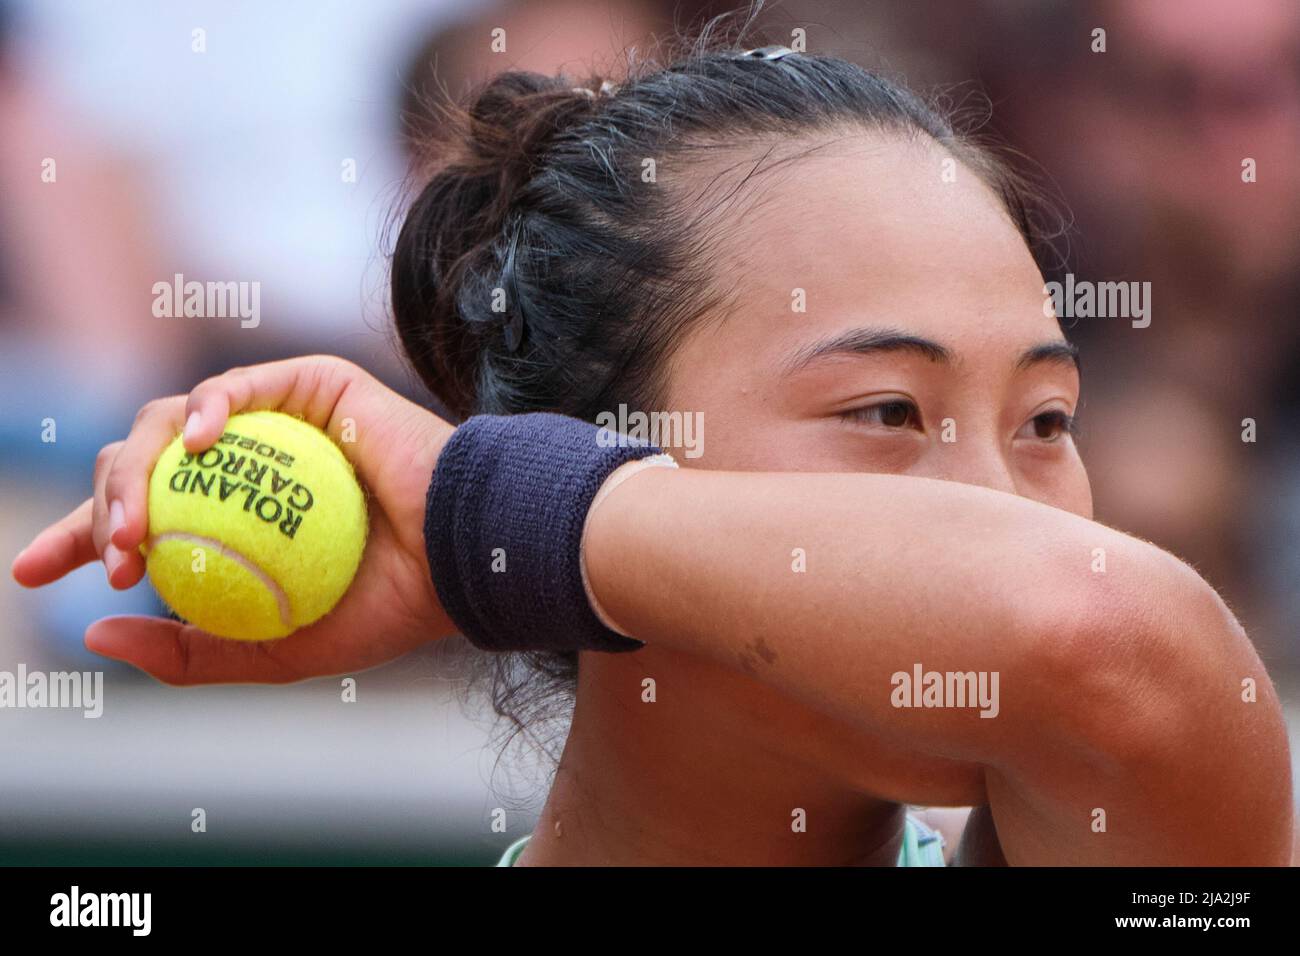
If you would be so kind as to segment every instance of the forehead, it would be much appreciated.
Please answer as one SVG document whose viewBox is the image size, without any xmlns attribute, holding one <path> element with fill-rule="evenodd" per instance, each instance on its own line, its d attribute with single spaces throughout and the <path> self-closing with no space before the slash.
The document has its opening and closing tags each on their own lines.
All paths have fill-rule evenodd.
<svg viewBox="0 0 1300 956">
<path fill-rule="evenodd" d="M 1015 349 L 1027 343 L 1061 337 L 1054 320 L 1043 314 L 1043 281 L 1025 243 L 994 194 L 979 176 L 926 137 L 847 132 L 811 142 L 780 144 L 730 156 L 723 165 L 704 174 L 710 191 L 737 195 L 725 222 L 717 223 L 713 279 L 729 301 L 711 336 L 741 334 L 771 350 L 786 351 L 837 331 L 870 324 L 887 325 L 943 342 L 960 358 L 981 348 Z"/>
</svg>

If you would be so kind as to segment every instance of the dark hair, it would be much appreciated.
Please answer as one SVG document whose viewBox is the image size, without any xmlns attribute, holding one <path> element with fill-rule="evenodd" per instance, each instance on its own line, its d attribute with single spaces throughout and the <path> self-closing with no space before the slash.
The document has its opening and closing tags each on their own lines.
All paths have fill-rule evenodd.
<svg viewBox="0 0 1300 956">
<path fill-rule="evenodd" d="M 408 211 L 392 256 L 391 292 L 397 330 L 408 358 L 427 386 L 455 416 L 548 410 L 589 419 L 620 404 L 647 411 L 658 407 L 666 358 L 685 327 L 727 297 L 710 275 L 708 250 L 728 218 L 708 215 L 708 205 L 678 189 L 643 181 L 644 162 L 690 157 L 705 151 L 863 128 L 931 138 L 989 183 L 1036 254 L 1054 238 L 1038 226 L 1038 196 L 1017 174 L 903 87 L 845 60 L 793 52 L 776 59 L 742 55 L 734 43 L 719 49 L 715 20 L 687 54 L 665 68 L 642 68 L 616 86 L 517 72 L 502 73 L 480 88 L 467 109 L 443 108 L 443 135 L 430 151 L 436 169 Z M 558 691 L 566 697 L 576 672 L 576 656 L 533 655 L 524 660 L 497 660 L 492 707 L 520 732 L 540 713 L 538 701 Z"/>
</svg>

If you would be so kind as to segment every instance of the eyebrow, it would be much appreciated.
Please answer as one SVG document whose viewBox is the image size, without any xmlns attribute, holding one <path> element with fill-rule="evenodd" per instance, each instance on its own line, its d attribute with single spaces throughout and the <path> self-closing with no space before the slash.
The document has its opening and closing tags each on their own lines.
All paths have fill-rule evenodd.
<svg viewBox="0 0 1300 956">
<path fill-rule="evenodd" d="M 1041 363 L 1053 363 L 1071 366 L 1078 372 L 1082 372 L 1078 346 L 1063 340 L 1055 340 L 1031 347 L 1022 354 L 1017 362 L 1017 368 L 1022 370 Z"/>
<path fill-rule="evenodd" d="M 800 349 L 787 360 L 784 374 L 792 374 L 813 363 L 829 357 L 849 355 L 864 355 L 892 352 L 911 352 L 936 363 L 950 364 L 954 361 L 951 351 L 939 343 L 892 328 L 858 328 L 836 335 Z"/>
<path fill-rule="evenodd" d="M 856 356 L 895 352 L 910 352 L 938 364 L 952 365 L 955 360 L 954 352 L 940 343 L 893 328 L 874 328 L 864 327 L 845 332 L 814 343 L 795 352 L 785 363 L 785 374 L 789 375 L 825 358 L 849 355 Z M 1030 347 L 1019 356 L 1015 364 L 1017 369 L 1022 370 L 1044 363 L 1062 364 L 1080 369 L 1078 347 L 1064 340 L 1054 340 Z"/>
</svg>

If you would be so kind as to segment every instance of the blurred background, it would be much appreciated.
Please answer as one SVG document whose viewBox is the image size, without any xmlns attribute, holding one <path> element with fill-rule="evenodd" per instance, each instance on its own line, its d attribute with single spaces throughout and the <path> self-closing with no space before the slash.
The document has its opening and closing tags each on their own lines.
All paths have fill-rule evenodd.
<svg viewBox="0 0 1300 956">
<path fill-rule="evenodd" d="M 435 120 L 419 104 L 440 85 L 454 94 L 506 67 L 617 78 L 626 48 L 653 53 L 658 39 L 732 4 L 646 0 L 375 0 L 343 2 L 0 0 L 0 553 L 7 563 L 36 531 L 86 498 L 96 450 L 126 434 L 138 406 L 232 366 L 321 351 L 350 357 L 408 396 L 430 403 L 402 364 L 385 315 L 385 230 L 400 209 L 412 138 Z M 980 111 L 992 103 L 989 131 L 1028 157 L 1075 217 L 1064 266 L 1082 280 L 1152 282 L 1152 324 L 1078 318 L 1068 331 L 1084 352 L 1083 446 L 1101 520 L 1155 541 L 1195 564 L 1241 616 L 1286 700 L 1294 751 L 1300 731 L 1300 165 L 1300 6 L 1293 0 L 1086 0 L 822 0 L 780 3 L 764 13 L 765 41 L 788 43 L 802 29 L 810 52 L 843 56 Z M 84 627 L 104 614 L 160 610 L 147 585 L 116 594 L 96 564 L 36 593 L 0 582 L 0 671 L 103 670 L 106 702 L 99 720 L 62 710 L 0 710 L 0 863 L 493 863 L 506 843 L 528 832 L 543 792 L 544 768 L 497 754 L 484 713 L 461 703 L 466 679 L 452 645 L 359 676 L 358 701 L 343 704 L 336 678 L 287 687 L 169 688 L 83 650 Z M 188 280 L 260 282 L 262 321 L 153 317 L 153 284 L 179 272 Z M 191 833 L 191 812 L 207 811 L 207 833 Z M 506 834 L 491 831 L 495 810 L 505 811 Z M 506 50 L 493 51 L 493 29 L 505 28 Z M 1241 440 L 1245 418 L 1255 420 L 1256 441 Z M 1242 182 L 1248 157 L 1258 178 Z"/>
</svg>

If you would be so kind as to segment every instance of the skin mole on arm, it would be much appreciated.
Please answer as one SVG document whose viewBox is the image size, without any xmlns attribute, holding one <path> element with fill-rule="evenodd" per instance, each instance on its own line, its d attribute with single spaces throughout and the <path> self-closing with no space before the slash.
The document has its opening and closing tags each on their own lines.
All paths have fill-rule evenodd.
<svg viewBox="0 0 1300 956">
<path fill-rule="evenodd" d="M 776 653 L 762 638 L 758 637 L 746 644 L 739 654 L 740 665 L 746 673 L 752 675 L 756 672 L 759 661 L 769 666 L 773 665 L 779 657 Z"/>
<path fill-rule="evenodd" d="M 753 649 L 764 662 L 770 666 L 776 662 L 778 656 L 774 650 L 760 637 L 753 642 Z"/>
</svg>

